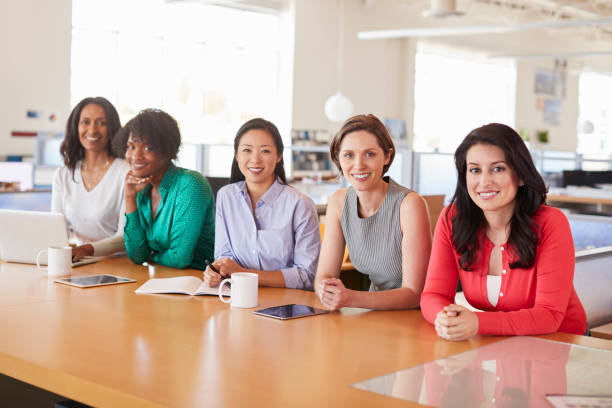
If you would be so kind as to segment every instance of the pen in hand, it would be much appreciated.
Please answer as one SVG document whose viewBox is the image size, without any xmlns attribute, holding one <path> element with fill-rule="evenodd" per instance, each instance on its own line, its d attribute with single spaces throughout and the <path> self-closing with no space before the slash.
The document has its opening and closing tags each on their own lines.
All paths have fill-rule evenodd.
<svg viewBox="0 0 612 408">
<path fill-rule="evenodd" d="M 226 277 L 221 274 L 221 273 L 210 261 L 206 259 L 205 262 L 208 267 L 213 271 L 220 275 L 221 279 L 223 279 Z"/>
</svg>

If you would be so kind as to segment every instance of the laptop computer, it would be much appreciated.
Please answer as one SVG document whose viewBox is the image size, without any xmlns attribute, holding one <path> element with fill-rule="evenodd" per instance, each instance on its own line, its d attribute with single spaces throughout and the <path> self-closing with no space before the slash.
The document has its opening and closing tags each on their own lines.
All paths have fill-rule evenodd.
<svg viewBox="0 0 612 408">
<path fill-rule="evenodd" d="M 65 220 L 63 214 L 47 212 L 12 210 L 0 209 L 0 259 L 5 262 L 14 262 L 36 264 L 36 257 L 39 252 L 50 247 L 63 247 L 68 246 L 68 237 Z M 98 261 L 98 258 L 88 258 L 73 263 L 73 267 Z M 46 256 L 41 256 L 41 264 L 47 265 Z"/>
</svg>

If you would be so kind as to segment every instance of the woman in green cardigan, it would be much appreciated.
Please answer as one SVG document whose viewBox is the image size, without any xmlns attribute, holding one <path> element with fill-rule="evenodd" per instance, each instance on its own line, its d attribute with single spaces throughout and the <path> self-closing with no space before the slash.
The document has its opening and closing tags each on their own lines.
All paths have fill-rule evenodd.
<svg viewBox="0 0 612 408">
<path fill-rule="evenodd" d="M 118 133 L 114 141 L 119 157 L 125 157 L 131 169 L 126 176 L 125 185 L 126 219 L 124 231 L 126 248 L 129 257 L 134 263 L 153 262 L 170 267 L 206 269 L 206 260 L 213 261 L 214 233 L 214 198 L 209 182 L 200 173 L 175 166 L 172 161 L 176 159 L 181 142 L 180 132 L 176 120 L 168 114 L 160 110 L 145 109 L 128 122 Z"/>
</svg>

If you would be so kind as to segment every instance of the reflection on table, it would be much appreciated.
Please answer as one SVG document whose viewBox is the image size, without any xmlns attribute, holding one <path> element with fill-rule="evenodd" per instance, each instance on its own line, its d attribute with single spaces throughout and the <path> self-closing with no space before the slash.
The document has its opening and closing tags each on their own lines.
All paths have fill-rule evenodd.
<svg viewBox="0 0 612 408">
<path fill-rule="evenodd" d="M 442 407 L 550 407 L 545 397 L 548 394 L 599 395 L 608 395 L 612 393 L 612 352 L 530 337 L 514 337 L 493 344 L 478 348 L 355 384 L 354 387 L 431 406 Z"/>
</svg>

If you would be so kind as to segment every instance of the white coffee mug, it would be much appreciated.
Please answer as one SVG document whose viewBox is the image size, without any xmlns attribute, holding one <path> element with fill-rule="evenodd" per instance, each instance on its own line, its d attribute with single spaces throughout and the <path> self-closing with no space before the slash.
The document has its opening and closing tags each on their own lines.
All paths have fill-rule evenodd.
<svg viewBox="0 0 612 408">
<path fill-rule="evenodd" d="M 37 267 L 41 269 L 47 269 L 50 276 L 62 276 L 71 275 L 72 267 L 72 247 L 49 247 L 48 250 L 43 250 L 38 253 L 36 259 Z M 40 256 L 44 253 L 48 253 L 48 257 L 47 268 L 42 267 L 40 263 Z"/>
<path fill-rule="evenodd" d="M 242 272 L 238 272 L 231 274 L 231 277 L 222 281 L 219 286 L 219 298 L 225 303 L 231 303 L 231 307 L 244 308 L 252 308 L 257 306 L 258 296 L 258 275 L 254 273 Z M 225 283 L 231 283 L 231 298 L 227 300 L 224 299 L 222 293 L 222 289 Z"/>
</svg>

